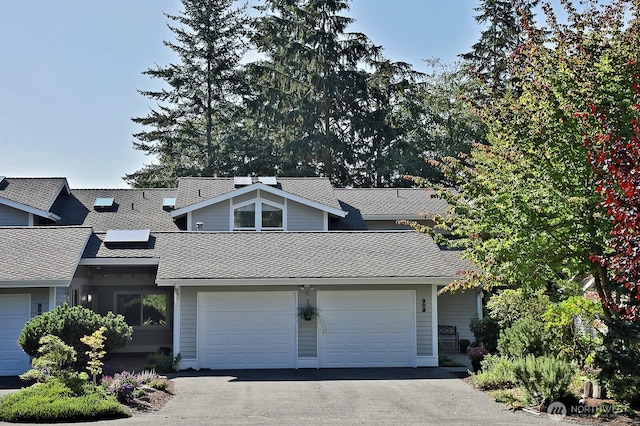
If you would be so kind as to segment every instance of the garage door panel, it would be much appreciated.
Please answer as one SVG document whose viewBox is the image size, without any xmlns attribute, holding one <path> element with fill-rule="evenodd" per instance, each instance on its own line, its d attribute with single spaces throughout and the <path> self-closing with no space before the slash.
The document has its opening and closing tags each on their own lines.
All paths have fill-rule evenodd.
<svg viewBox="0 0 640 426">
<path fill-rule="evenodd" d="M 0 376 L 7 375 L 16 375 L 24 373 L 29 367 L 29 358 L 21 349 L 17 343 L 18 338 L 26 321 L 30 318 L 30 295 L 0 295 Z"/>
<path fill-rule="evenodd" d="M 415 292 L 406 290 L 392 291 L 318 291 L 318 302 L 325 324 L 325 330 L 319 334 L 319 361 L 321 367 L 403 367 L 415 365 L 416 344 L 415 323 Z"/>
<path fill-rule="evenodd" d="M 272 368 L 294 368 L 297 359 L 295 311 L 297 300 L 297 292 L 275 292 L 227 293 L 198 293 L 198 360 L 200 367 L 219 369 Z"/>
</svg>

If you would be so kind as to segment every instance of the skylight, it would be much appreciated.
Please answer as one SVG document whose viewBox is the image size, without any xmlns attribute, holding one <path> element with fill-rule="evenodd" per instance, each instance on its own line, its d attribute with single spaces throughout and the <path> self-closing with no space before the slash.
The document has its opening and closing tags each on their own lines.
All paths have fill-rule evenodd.
<svg viewBox="0 0 640 426">
<path fill-rule="evenodd" d="M 237 176 L 235 177 L 234 178 L 234 185 L 237 187 L 243 186 L 247 186 L 252 184 L 252 178 L 249 176 Z"/>
<path fill-rule="evenodd" d="M 104 243 L 145 243 L 149 241 L 150 235 L 150 229 L 142 229 L 138 230 L 108 230 L 104 239 Z"/>
<path fill-rule="evenodd" d="M 258 178 L 259 182 L 260 182 L 266 185 L 272 186 L 276 186 L 277 184 L 277 180 L 275 176 L 267 176 L 265 177 L 260 177 Z"/>
<path fill-rule="evenodd" d="M 176 198 L 171 197 L 167 197 L 163 199 L 163 210 L 167 211 L 175 209 L 176 202 Z"/>
<path fill-rule="evenodd" d="M 94 203 L 94 209 L 99 210 L 111 210 L 115 201 L 115 199 L 114 198 L 106 197 L 97 197 Z"/>
</svg>

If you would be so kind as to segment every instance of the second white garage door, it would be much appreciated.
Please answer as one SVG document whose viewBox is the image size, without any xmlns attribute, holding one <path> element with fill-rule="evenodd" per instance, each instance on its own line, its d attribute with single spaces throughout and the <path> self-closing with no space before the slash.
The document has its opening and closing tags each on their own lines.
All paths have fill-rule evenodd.
<svg viewBox="0 0 640 426">
<path fill-rule="evenodd" d="M 228 369 L 295 368 L 297 359 L 296 330 L 296 320 L 297 292 L 199 292 L 198 297 L 197 333 L 198 347 L 198 364 L 200 368 Z"/>
<path fill-rule="evenodd" d="M 318 342 L 318 355 L 320 367 L 328 368 L 335 367 L 414 367 L 416 362 L 415 297 L 415 292 L 407 290 L 391 290 L 389 291 L 318 291 L 318 304 L 324 323 L 320 328 Z"/>
</svg>

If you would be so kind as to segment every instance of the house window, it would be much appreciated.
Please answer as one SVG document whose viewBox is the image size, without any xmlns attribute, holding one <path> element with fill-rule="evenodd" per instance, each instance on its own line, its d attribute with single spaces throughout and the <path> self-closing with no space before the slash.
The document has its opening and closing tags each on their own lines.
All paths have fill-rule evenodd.
<svg viewBox="0 0 640 426">
<path fill-rule="evenodd" d="M 257 200 L 253 200 L 245 204 L 244 203 L 238 206 L 234 206 L 233 211 L 233 230 L 255 230 L 259 231 L 276 230 L 284 230 L 284 213 L 283 206 L 279 206 L 264 202 L 259 197 Z"/>
<path fill-rule="evenodd" d="M 116 312 L 123 315 L 127 324 L 131 326 L 162 326 L 167 324 L 167 304 L 168 300 L 166 294 L 142 294 L 129 293 L 125 294 L 116 294 Z"/>
<path fill-rule="evenodd" d="M 255 220 L 256 206 L 254 202 L 245 206 L 239 207 L 234 210 L 234 229 L 255 229 Z"/>
<path fill-rule="evenodd" d="M 262 206 L 262 228 L 281 229 L 283 228 L 283 209 L 263 203 Z"/>
</svg>

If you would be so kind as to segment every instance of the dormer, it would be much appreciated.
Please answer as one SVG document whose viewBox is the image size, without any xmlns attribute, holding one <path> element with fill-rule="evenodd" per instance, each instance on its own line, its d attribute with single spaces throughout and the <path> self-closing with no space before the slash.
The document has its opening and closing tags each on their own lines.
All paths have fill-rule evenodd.
<svg viewBox="0 0 640 426">
<path fill-rule="evenodd" d="M 62 219 L 51 211 L 52 205 L 60 195 L 70 193 L 66 178 L 13 178 L 1 177 L 0 182 L 0 226 L 32 226 L 44 223 L 55 223 Z"/>
<path fill-rule="evenodd" d="M 344 218 L 346 214 L 340 207 L 334 196 L 330 182 L 325 178 L 278 178 L 274 177 L 254 178 L 248 177 L 241 180 L 237 178 L 183 178 L 179 181 L 175 210 L 171 211 L 171 216 L 175 219 L 186 216 L 187 230 L 218 231 L 327 231 L 330 217 Z"/>
</svg>

